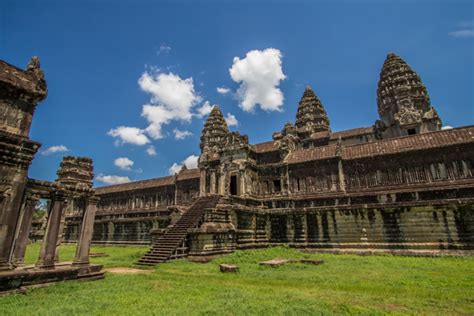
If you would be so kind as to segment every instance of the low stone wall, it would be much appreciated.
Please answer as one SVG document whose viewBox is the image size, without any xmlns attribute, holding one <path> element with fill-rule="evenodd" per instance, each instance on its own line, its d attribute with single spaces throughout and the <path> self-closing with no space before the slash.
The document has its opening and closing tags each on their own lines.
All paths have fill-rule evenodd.
<svg viewBox="0 0 474 316">
<path fill-rule="evenodd" d="M 151 236 L 150 231 L 154 229 L 160 229 L 165 228 L 171 223 L 173 215 L 169 212 L 162 212 L 134 213 L 131 212 L 127 214 L 102 214 L 98 216 L 94 224 L 93 240 L 91 241 L 95 244 L 151 244 Z M 64 235 L 64 242 L 76 242 L 77 240 L 80 228 L 80 217 L 74 217 L 66 217 L 66 221 Z"/>
<path fill-rule="evenodd" d="M 239 210 L 235 212 L 237 248 L 251 248 L 279 244 L 288 244 L 295 247 L 310 248 L 352 248 L 369 249 L 373 248 L 388 249 L 449 249 L 474 250 L 474 203 L 459 204 L 454 203 L 441 205 L 410 206 L 375 208 L 337 208 L 326 210 L 312 210 L 298 209 L 283 211 L 252 212 Z"/>
</svg>

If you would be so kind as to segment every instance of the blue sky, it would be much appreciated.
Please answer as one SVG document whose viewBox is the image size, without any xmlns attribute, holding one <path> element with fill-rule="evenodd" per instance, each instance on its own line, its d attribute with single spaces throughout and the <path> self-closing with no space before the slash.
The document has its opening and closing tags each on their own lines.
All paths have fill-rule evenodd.
<svg viewBox="0 0 474 316">
<path fill-rule="evenodd" d="M 474 6 L 472 1 L 236 1 L 166 2 L 148 1 L 2 1 L 0 5 L 0 59 L 24 68 L 32 55 L 39 55 L 48 82 L 49 96 L 37 108 L 30 137 L 44 144 L 29 170 L 32 178 L 53 180 L 63 154 L 88 156 L 94 159 L 97 186 L 118 181 L 144 179 L 167 175 L 173 163 L 179 164 L 191 155 L 199 155 L 199 137 L 205 118 L 198 115 L 204 104 L 219 104 L 225 115 L 232 114 L 239 124 L 230 128 L 248 134 L 252 143 L 270 140 L 272 132 L 281 130 L 285 122 L 294 120 L 297 104 L 307 84 L 311 85 L 327 110 L 333 131 L 372 125 L 377 118 L 376 91 L 380 69 L 388 52 L 396 52 L 419 73 L 445 125 L 460 126 L 474 124 L 474 51 Z M 124 142 L 117 130 L 120 126 L 136 128 L 133 143 Z M 180 140 L 175 139 L 175 130 L 193 134 Z M 229 89 L 227 94 L 218 93 L 217 87 Z M 143 107 L 148 104 L 150 111 L 142 116 Z M 150 155 L 150 146 L 155 147 L 156 155 Z M 45 151 L 52 146 L 55 150 Z"/>
</svg>

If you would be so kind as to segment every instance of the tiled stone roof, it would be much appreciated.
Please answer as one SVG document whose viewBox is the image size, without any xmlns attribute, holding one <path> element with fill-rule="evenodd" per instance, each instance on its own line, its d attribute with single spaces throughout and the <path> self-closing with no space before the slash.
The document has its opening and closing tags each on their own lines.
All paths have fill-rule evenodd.
<svg viewBox="0 0 474 316">
<path fill-rule="evenodd" d="M 326 159 L 335 157 L 336 150 L 337 144 L 332 144 L 330 145 L 317 147 L 309 149 L 303 149 L 297 150 L 289 154 L 288 159 L 287 157 L 287 162 L 291 164 L 299 163 L 309 161 Z"/>
<path fill-rule="evenodd" d="M 439 131 L 421 134 L 413 135 L 390 139 L 358 145 L 342 147 L 342 155 L 343 159 L 355 159 L 370 156 L 393 154 L 405 152 L 444 147 L 466 143 L 474 143 L 474 126 L 468 126 L 459 128 Z"/>
<path fill-rule="evenodd" d="M 331 134 L 331 139 L 337 139 L 340 137 L 343 139 L 357 136 L 362 135 L 372 134 L 374 131 L 373 132 L 373 127 L 363 127 L 361 128 L 357 128 L 340 131 L 332 133 Z"/>
<path fill-rule="evenodd" d="M 401 137 L 362 144 L 347 146 L 342 146 L 342 159 L 347 160 L 374 156 L 394 154 L 405 152 L 422 150 L 426 149 L 443 147 L 467 143 L 474 143 L 474 126 L 468 126 L 459 128 Z M 299 163 L 309 161 L 327 159 L 336 157 L 336 144 L 326 146 L 322 146 L 314 148 L 297 150 L 289 154 L 287 161 L 291 164 Z"/>
<path fill-rule="evenodd" d="M 254 151 L 258 153 L 260 153 L 274 151 L 278 150 L 278 147 L 275 146 L 275 141 L 270 141 L 266 142 L 255 144 L 253 146 Z"/>
<path fill-rule="evenodd" d="M 192 168 L 194 169 L 190 169 L 182 170 L 182 171 L 178 173 L 178 177 L 177 179 L 178 181 L 183 180 L 193 179 L 201 177 L 200 176 L 200 172 L 198 168 Z"/>
<path fill-rule="evenodd" d="M 133 182 L 115 185 L 99 187 L 95 188 L 97 195 L 126 191 L 146 189 L 161 186 L 174 185 L 175 181 L 175 176 L 167 176 L 163 177 L 140 181 L 135 181 Z M 192 169 L 182 170 L 178 175 L 178 181 L 183 180 L 195 179 L 200 177 L 199 168 L 194 168 Z"/>
<path fill-rule="evenodd" d="M 156 178 L 147 180 L 131 182 L 127 183 L 108 186 L 99 187 L 95 188 L 97 196 L 98 195 L 126 191 L 137 190 L 156 187 L 159 186 L 173 185 L 175 176 L 165 176 L 167 177 Z"/>
</svg>

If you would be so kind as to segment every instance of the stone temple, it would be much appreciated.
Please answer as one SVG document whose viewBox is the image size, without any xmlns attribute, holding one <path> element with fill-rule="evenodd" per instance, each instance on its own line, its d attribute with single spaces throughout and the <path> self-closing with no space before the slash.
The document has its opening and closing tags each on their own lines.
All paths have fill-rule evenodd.
<svg viewBox="0 0 474 316">
<path fill-rule="evenodd" d="M 284 244 L 294 247 L 326 251 L 438 252 L 455 250 L 459 253 L 471 253 L 474 249 L 474 125 L 442 130 L 441 119 L 431 103 L 427 90 L 417 73 L 397 55 L 390 53 L 383 64 L 378 84 L 376 101 L 379 117 L 372 126 L 333 132 L 325 107 L 311 87 L 306 88 L 296 108 L 295 123 L 289 122 L 272 135 L 272 141 L 250 145 L 247 135 L 229 131 L 219 107 L 213 108 L 202 130 L 198 169 L 182 168 L 176 175 L 92 189 L 92 161 L 78 157 L 65 157 L 58 172 L 58 180 L 50 183 L 26 178 L 27 167 L 39 145 L 27 139 L 35 103 L 46 97 L 46 90 L 37 92 L 34 87 L 27 87 L 29 100 L 1 104 L 0 126 L 6 126 L 1 132 L 1 150 L 5 152 L 9 142 L 24 141 L 18 157 L 3 155 L 1 159 L 2 177 L 1 239 L 8 235 L 6 244 L 0 247 L 0 266 L 15 266 L 22 256 L 15 257 L 16 245 L 26 243 L 27 239 L 21 231 L 21 210 L 28 209 L 29 196 L 51 197 L 50 214 L 54 214 L 55 231 L 45 229 L 43 240 L 86 243 L 87 253 L 90 240 L 99 244 L 151 244 L 151 249 L 138 262 L 144 265 L 150 265 L 181 257 L 202 260 L 239 249 L 253 248 Z M 12 99 L 11 92 L 2 88 L 1 100 Z M 57 252 L 50 245 L 48 265 Z M 13 115 L 10 108 L 21 109 L 18 115 Z M 87 261 L 85 253 L 76 262 Z M 60 207 L 57 201 L 69 201 Z M 2 68 L 14 67 L 3 63 Z M 23 225 L 31 227 L 31 220 Z"/>
<path fill-rule="evenodd" d="M 379 80 L 376 99 L 379 116 L 373 126 L 333 132 L 324 105 L 311 88 L 306 88 L 296 110 L 295 124 L 288 122 L 280 131 L 273 133 L 271 141 L 250 145 L 247 136 L 229 130 L 219 108 L 214 107 L 203 128 L 200 144 L 201 151 L 198 169 L 184 169 L 172 176 L 96 188 L 96 195 L 100 197 L 93 235 L 93 242 L 107 244 L 152 244 L 150 251 L 139 262 L 143 264 L 153 264 L 180 257 L 203 258 L 242 249 L 284 244 L 296 247 L 326 250 L 351 250 L 376 249 L 382 251 L 402 250 L 407 251 L 474 250 L 474 125 L 441 131 L 442 123 L 418 74 L 397 55 L 390 53 L 383 64 Z M 68 213 L 66 219 L 65 240 L 77 240 L 81 214 Z"/>
</svg>

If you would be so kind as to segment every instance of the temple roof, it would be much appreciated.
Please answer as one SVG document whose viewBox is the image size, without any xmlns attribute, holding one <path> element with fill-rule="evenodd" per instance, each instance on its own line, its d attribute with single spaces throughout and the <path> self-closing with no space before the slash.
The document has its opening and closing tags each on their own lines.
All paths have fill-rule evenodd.
<svg viewBox="0 0 474 316">
<path fill-rule="evenodd" d="M 357 128 L 339 131 L 337 132 L 331 133 L 330 137 L 332 140 L 337 139 L 340 137 L 343 139 L 345 138 L 349 138 L 362 135 L 373 134 L 374 132 L 373 127 L 363 127 L 361 128 Z"/>
<path fill-rule="evenodd" d="M 39 67 L 39 62 L 37 58 L 32 58 L 26 71 L 16 67 L 0 59 L 0 85 L 8 85 L 14 88 L 31 94 L 38 98 L 39 101 L 43 100 L 47 94 L 46 84 L 43 77 L 42 72 Z"/>
<path fill-rule="evenodd" d="M 97 187 L 95 188 L 96 194 L 100 195 L 104 194 L 121 192 L 126 191 L 140 190 L 150 188 L 173 185 L 175 184 L 175 180 L 180 181 L 199 178 L 200 174 L 198 168 L 193 168 L 180 171 L 177 175 L 177 179 L 175 176 L 168 176 L 157 178 L 120 184 L 107 186 Z"/>
<path fill-rule="evenodd" d="M 301 99 L 298 108 L 296 116 L 296 121 L 295 126 L 299 129 L 305 129 L 309 132 L 316 132 L 325 131 L 329 130 L 329 120 L 326 112 L 322 104 L 319 99 L 315 94 L 311 87 L 307 86 Z"/>
<path fill-rule="evenodd" d="M 177 179 L 178 181 L 183 180 L 193 179 L 201 177 L 200 176 L 200 172 L 198 168 L 195 168 L 191 169 L 187 169 L 180 171 L 177 175 Z"/>
<path fill-rule="evenodd" d="M 273 151 L 278 150 L 278 147 L 275 146 L 275 141 L 269 141 L 267 142 L 266 142 L 255 144 L 252 146 L 255 152 L 260 153 Z"/>
<path fill-rule="evenodd" d="M 156 187 L 159 186 L 173 185 L 175 181 L 175 176 L 167 176 L 163 177 L 151 179 L 120 184 L 100 187 L 95 188 L 97 195 L 127 191 L 138 190 Z"/>
<path fill-rule="evenodd" d="M 453 129 L 432 132 L 401 137 L 354 145 L 342 146 L 341 158 L 345 160 L 355 159 L 376 156 L 385 155 L 443 147 L 467 143 L 474 143 L 474 126 L 469 126 Z M 336 152 L 337 144 L 330 144 L 330 145 L 307 149 L 303 149 L 297 150 L 289 154 L 288 163 L 292 164 L 316 160 L 336 158 Z"/>
</svg>

